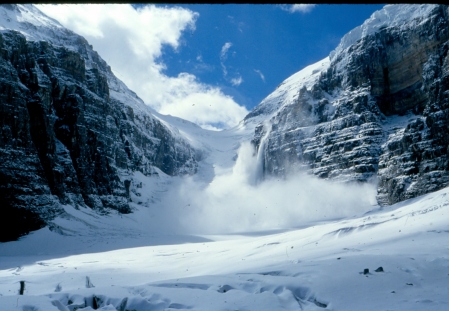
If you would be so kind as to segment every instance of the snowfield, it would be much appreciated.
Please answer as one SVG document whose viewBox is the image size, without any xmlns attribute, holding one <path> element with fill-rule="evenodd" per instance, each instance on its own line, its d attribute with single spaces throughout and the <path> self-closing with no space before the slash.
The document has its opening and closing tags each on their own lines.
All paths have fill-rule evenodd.
<svg viewBox="0 0 449 311">
<path fill-rule="evenodd" d="M 84 225 L 97 233 L 64 236 L 45 228 L 18 241 L 0 244 L 0 310 L 158 310 L 426 310 L 445 310 L 449 302 L 449 251 L 448 234 L 449 188 L 437 192 L 383 209 L 376 209 L 362 216 L 342 220 L 316 224 L 307 228 L 213 236 L 196 236 L 156 235 L 139 231 L 115 231 L 110 227 L 99 227 L 94 216 L 87 211 L 75 211 L 86 216 Z M 18 295 L 20 281 L 25 281 L 24 295 Z M 119 215 L 109 216 L 110 224 L 119 222 Z"/>
</svg>

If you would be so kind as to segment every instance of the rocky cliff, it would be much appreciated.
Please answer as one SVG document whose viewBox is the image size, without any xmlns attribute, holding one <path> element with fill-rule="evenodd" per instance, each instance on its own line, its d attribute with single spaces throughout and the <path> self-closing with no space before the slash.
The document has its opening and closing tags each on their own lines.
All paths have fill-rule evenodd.
<svg viewBox="0 0 449 311">
<path fill-rule="evenodd" d="M 136 170 L 148 175 L 162 171 L 170 176 L 196 173 L 198 157 L 195 150 L 173 129 L 166 126 L 151 115 L 150 111 L 138 97 L 113 75 L 110 68 L 92 48 L 85 39 L 65 29 L 30 5 L 21 6 L 7 5 L 0 8 L 5 16 L 0 32 L 0 206 L 1 217 L 0 241 L 12 240 L 23 234 L 41 227 L 63 211 L 61 205 L 87 206 L 102 212 L 114 209 L 122 213 L 131 213 L 129 203 L 130 173 Z M 27 20 L 25 16 L 40 16 L 39 22 Z M 5 28 L 10 25 L 21 32 Z"/>
<path fill-rule="evenodd" d="M 391 204 L 445 187 L 449 184 L 448 132 L 449 126 L 448 94 L 449 87 L 448 66 L 449 24 L 448 7 L 443 5 L 390 5 L 373 14 L 369 20 L 346 35 L 330 57 L 309 67 L 289 78 L 281 85 L 245 118 L 245 122 L 257 123 L 253 142 L 262 158 L 264 175 L 286 176 L 289 171 L 302 170 L 323 178 L 349 182 L 363 182 L 378 179 L 378 200 L 380 204 Z"/>
<path fill-rule="evenodd" d="M 256 130 L 252 139 L 263 176 L 286 176 L 299 170 L 327 179 L 343 182 L 377 182 L 379 204 L 390 204 L 449 186 L 449 106 L 448 91 L 449 10 L 445 5 L 388 5 L 342 38 L 340 45 L 327 58 L 308 67 L 287 79 L 246 117 L 243 123 Z M 133 173 L 180 175 L 196 173 L 202 151 L 195 150 L 176 128 L 154 116 L 149 108 L 112 73 L 111 69 L 85 40 L 44 15 L 32 5 L 0 5 L 0 172 L 0 241 L 12 240 L 28 232 L 49 224 L 54 217 L 63 213 L 64 204 L 87 207 L 103 213 L 113 210 L 123 213 L 132 212 L 129 204 Z"/>
</svg>

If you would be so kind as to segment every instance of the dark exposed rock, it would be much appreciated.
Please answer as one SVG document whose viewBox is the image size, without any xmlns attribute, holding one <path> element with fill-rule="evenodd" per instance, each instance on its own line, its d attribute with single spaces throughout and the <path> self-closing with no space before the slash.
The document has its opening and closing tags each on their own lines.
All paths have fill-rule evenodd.
<svg viewBox="0 0 449 311">
<path fill-rule="evenodd" d="M 313 301 L 315 305 L 321 308 L 327 308 L 327 304 L 319 301 L 315 299 Z"/>
<path fill-rule="evenodd" d="M 384 272 L 384 271 L 383 267 L 379 267 L 374 271 L 377 272 Z"/>
<path fill-rule="evenodd" d="M 301 87 L 293 103 L 274 103 L 260 106 L 247 116 L 246 121 L 262 114 L 273 115 L 269 123 L 256 127 L 253 143 L 257 149 L 263 148 L 263 170 L 266 175 L 284 176 L 295 170 L 303 170 L 323 178 L 343 181 L 364 182 L 378 178 L 378 202 L 383 205 L 390 204 L 440 189 L 449 185 L 449 139 L 447 134 L 449 127 L 449 70 L 448 50 L 449 46 L 449 27 L 448 6 L 435 6 L 428 16 L 421 16 L 419 22 L 410 21 L 410 25 L 386 27 L 363 38 L 333 56 L 328 69 L 323 71 L 312 87 Z"/>
<path fill-rule="evenodd" d="M 118 84 L 109 67 L 87 43 L 83 38 L 75 36 L 79 52 L 44 41 L 29 41 L 17 31 L 3 30 L 0 34 L 0 191 L 1 206 L 2 220 L 8 221 L 8 226 L 1 226 L 0 241 L 11 240 L 41 227 L 63 211 L 61 204 L 72 204 L 76 206 L 86 206 L 103 211 L 114 209 L 122 213 L 132 212 L 129 205 L 130 172 L 139 171 L 146 175 L 152 174 L 156 167 L 168 175 L 191 174 L 197 171 L 197 157 L 193 148 L 180 137 L 175 137 L 170 130 L 143 108 L 137 114 L 132 106 L 111 96 L 109 82 Z M 14 228 L 11 232 L 5 228 Z"/>
</svg>

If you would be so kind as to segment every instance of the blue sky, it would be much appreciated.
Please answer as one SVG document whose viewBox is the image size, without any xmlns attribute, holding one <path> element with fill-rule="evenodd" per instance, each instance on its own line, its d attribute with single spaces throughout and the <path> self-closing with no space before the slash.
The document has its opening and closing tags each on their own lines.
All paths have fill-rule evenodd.
<svg viewBox="0 0 449 311">
<path fill-rule="evenodd" d="M 168 46 L 163 49 L 162 61 L 167 65 L 166 74 L 172 76 L 184 71 L 190 72 L 206 83 L 218 86 L 226 93 L 234 97 L 237 102 L 250 110 L 275 89 L 278 84 L 299 70 L 326 57 L 338 44 L 342 36 L 354 28 L 362 24 L 374 11 L 381 9 L 384 5 L 315 5 L 307 12 L 290 12 L 277 5 L 223 4 L 225 5 L 179 5 L 182 7 L 199 13 L 195 30 L 184 33 L 180 46 L 176 51 Z M 226 43 L 230 43 L 226 59 L 220 58 L 220 52 Z M 225 76 L 223 66 L 227 72 Z"/>
<path fill-rule="evenodd" d="M 252 108 L 268 95 L 284 80 L 299 70 L 328 56 L 347 32 L 363 23 L 373 12 L 382 8 L 381 4 L 357 5 L 330 4 L 306 5 L 197 4 L 162 5 L 97 4 L 66 4 L 62 5 L 36 5 L 46 14 L 56 19 L 66 27 L 85 37 L 110 65 L 114 73 L 142 98 L 150 106 L 161 113 L 175 115 L 196 123 L 204 128 L 216 130 L 236 126 Z"/>
</svg>

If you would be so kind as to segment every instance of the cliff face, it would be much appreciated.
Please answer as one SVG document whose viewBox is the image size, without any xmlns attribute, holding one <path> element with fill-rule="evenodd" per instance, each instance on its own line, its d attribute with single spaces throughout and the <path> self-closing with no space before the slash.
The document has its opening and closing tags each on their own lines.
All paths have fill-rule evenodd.
<svg viewBox="0 0 449 311">
<path fill-rule="evenodd" d="M 330 58 L 305 69 L 309 75 L 299 73 L 286 80 L 283 84 L 246 118 L 246 123 L 269 117 L 269 122 L 260 123 L 256 128 L 253 143 L 264 158 L 263 168 L 265 174 L 282 176 L 294 169 L 304 170 L 319 177 L 343 181 L 365 182 L 378 177 L 378 200 L 380 204 L 390 204 L 446 187 L 449 183 L 448 134 L 448 54 L 449 26 L 448 7 L 432 5 L 422 6 L 403 5 L 399 6 L 389 6 L 374 14 L 370 20 L 343 38 L 340 45 Z M 387 20 L 391 16 L 399 16 L 394 20 Z"/>
<path fill-rule="evenodd" d="M 61 204 L 72 204 L 76 206 L 86 206 L 105 212 L 111 208 L 123 213 L 131 212 L 129 205 L 130 172 L 139 171 L 146 175 L 157 173 L 158 169 L 169 175 L 194 174 L 197 168 L 197 156 L 194 149 L 177 133 L 154 118 L 141 100 L 113 75 L 109 67 L 83 38 L 65 30 L 66 34 L 60 35 L 70 42 L 69 47 L 53 42 L 27 39 L 23 34 L 13 30 L 0 30 L 0 206 L 2 217 L 0 239 L 4 241 L 13 239 L 32 230 L 40 228 L 62 211 Z M 14 5 L 9 10 L 19 10 Z M 25 23 L 29 27 L 37 27 Z"/>
<path fill-rule="evenodd" d="M 377 181 L 379 204 L 390 204 L 449 186 L 449 98 L 449 58 L 449 13 L 447 5 L 391 5 L 377 12 L 361 26 L 346 35 L 337 48 L 329 57 L 306 68 L 286 80 L 245 118 L 244 122 L 256 127 L 252 142 L 257 150 L 264 175 L 286 176 L 299 170 L 324 178 L 345 182 L 360 182 Z M 139 171 L 147 176 L 161 172 L 171 175 L 195 174 L 201 152 L 194 149 L 176 129 L 153 116 L 149 108 L 112 73 L 110 68 L 84 39 L 45 16 L 31 5 L 0 5 L 0 213 L 0 241 L 11 240 L 48 224 L 57 215 L 63 213 L 63 204 L 90 207 L 103 214 L 112 209 L 129 214 L 131 175 Z"/>
</svg>

